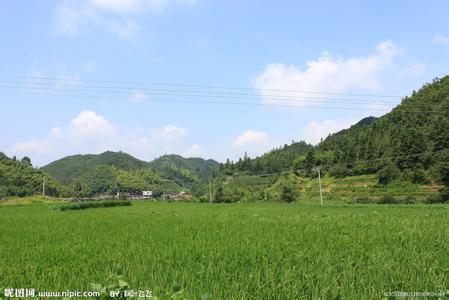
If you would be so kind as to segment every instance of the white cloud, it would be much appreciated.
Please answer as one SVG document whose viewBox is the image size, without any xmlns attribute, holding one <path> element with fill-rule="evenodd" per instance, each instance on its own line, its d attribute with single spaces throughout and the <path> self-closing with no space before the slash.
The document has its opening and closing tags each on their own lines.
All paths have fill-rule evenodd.
<svg viewBox="0 0 449 300">
<path fill-rule="evenodd" d="M 196 144 L 194 144 L 186 150 L 183 154 L 184 157 L 198 157 L 202 155 L 203 155 L 203 148 Z"/>
<path fill-rule="evenodd" d="M 238 137 L 237 137 L 236 141 L 233 144 L 234 147 L 239 147 L 252 143 L 257 143 L 266 142 L 267 140 L 267 134 L 264 132 L 257 132 L 253 130 L 248 130 Z"/>
<path fill-rule="evenodd" d="M 103 116 L 99 115 L 92 111 L 83 111 L 71 121 L 67 132 L 71 137 L 81 141 L 86 141 L 100 139 L 107 139 L 116 136 L 116 130 L 115 126 L 109 123 Z M 60 129 L 58 131 L 62 133 Z"/>
<path fill-rule="evenodd" d="M 67 0 L 59 5 L 56 10 L 56 32 L 65 35 L 75 35 L 83 31 L 88 31 L 94 29 L 100 29 L 114 34 L 121 39 L 139 39 L 140 27 L 136 20 L 136 16 L 145 13 L 161 13 L 168 7 L 175 4 L 195 4 L 196 0 L 94 0 L 72 1 Z"/>
<path fill-rule="evenodd" d="M 159 138 L 165 140 L 176 140 L 186 135 L 186 129 L 179 127 L 171 125 L 168 125 L 154 131 L 154 135 Z"/>
<path fill-rule="evenodd" d="M 91 0 L 90 3 L 94 6 L 99 8 L 117 11 L 128 11 L 138 9 L 136 8 L 140 5 L 142 1 L 134 0 Z"/>
<path fill-rule="evenodd" d="M 318 91 L 344 93 L 351 89 L 375 90 L 380 87 L 380 80 L 382 73 L 392 67 L 394 60 L 404 51 L 390 41 L 386 41 L 378 44 L 373 54 L 366 56 L 354 57 L 346 59 L 332 55 L 328 52 L 324 52 L 318 59 L 306 62 L 306 69 L 302 70 L 296 66 L 280 63 L 268 65 L 262 73 L 256 78 L 254 86 L 257 89 L 266 89 L 260 92 L 264 103 L 298 105 L 302 106 L 310 104 L 310 100 L 302 99 L 305 97 L 317 97 L 306 91 Z M 296 97 L 292 100 L 274 100 L 269 98 L 279 94 L 289 97 Z M 282 90 L 299 91 L 297 92 L 281 92 L 278 90 Z M 267 89 L 276 90 L 278 91 L 267 91 Z"/>
<path fill-rule="evenodd" d="M 178 143 L 185 135 L 187 131 L 183 128 L 170 125 L 161 128 L 151 129 L 137 128 L 125 132 L 102 116 L 92 111 L 86 110 L 76 116 L 64 126 L 52 127 L 46 137 L 34 140 L 20 142 L 10 147 L 7 151 L 10 155 L 23 156 L 30 156 L 39 164 L 47 163 L 55 159 L 60 157 L 77 153 L 100 153 L 108 150 L 117 151 L 125 151 L 142 159 L 151 160 L 157 155 L 180 149 Z"/>
<path fill-rule="evenodd" d="M 305 127 L 303 135 L 304 140 L 309 143 L 314 144 L 318 144 L 321 140 L 321 138 L 326 138 L 330 134 L 337 132 L 343 129 L 348 128 L 356 122 L 350 121 L 343 121 L 328 120 L 321 122 L 311 122 Z"/>
<path fill-rule="evenodd" d="M 76 5 L 70 4 L 66 2 L 59 5 L 56 10 L 56 32 L 61 34 L 70 35 L 74 35 L 78 33 L 84 29 L 93 27 L 98 26 L 100 22 L 98 17 L 94 10 L 86 6 Z"/>
<path fill-rule="evenodd" d="M 128 12 L 136 13 L 142 11 L 160 12 L 170 5 L 175 4 L 193 4 L 197 2 L 194 0 L 90 0 L 90 4 L 94 7 L 107 10 L 123 13 Z"/>
<path fill-rule="evenodd" d="M 449 45 L 449 36 L 447 36 L 439 34 L 435 34 L 433 38 L 433 43 L 436 44 L 442 44 Z"/>
<path fill-rule="evenodd" d="M 231 145 L 230 149 L 225 153 L 225 158 L 236 159 L 243 157 L 245 153 L 250 157 L 254 158 L 255 157 L 261 155 L 274 147 L 278 141 L 274 141 L 274 140 L 268 137 L 267 133 L 260 131 L 260 132 L 253 130 L 247 130 L 237 137 Z"/>
</svg>

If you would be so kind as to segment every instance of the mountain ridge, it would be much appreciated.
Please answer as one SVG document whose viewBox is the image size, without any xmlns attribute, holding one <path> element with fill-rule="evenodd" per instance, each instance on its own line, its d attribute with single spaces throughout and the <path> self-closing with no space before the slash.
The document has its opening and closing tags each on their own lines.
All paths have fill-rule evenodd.
<svg viewBox="0 0 449 300">
<path fill-rule="evenodd" d="M 49 174 L 54 178 L 59 180 L 74 179 L 80 176 L 85 172 L 97 166 L 111 166 L 128 171 L 140 169 L 149 168 L 155 171 L 160 171 L 166 167 L 188 169 L 194 174 L 200 177 L 204 177 L 204 172 L 208 172 L 212 173 L 213 169 L 218 169 L 219 162 L 210 159 L 206 160 L 202 158 L 185 158 L 180 155 L 174 154 L 166 154 L 152 161 L 148 162 L 139 159 L 127 153 L 123 152 L 106 151 L 99 154 L 78 154 L 67 156 L 52 162 L 40 168 Z"/>
</svg>

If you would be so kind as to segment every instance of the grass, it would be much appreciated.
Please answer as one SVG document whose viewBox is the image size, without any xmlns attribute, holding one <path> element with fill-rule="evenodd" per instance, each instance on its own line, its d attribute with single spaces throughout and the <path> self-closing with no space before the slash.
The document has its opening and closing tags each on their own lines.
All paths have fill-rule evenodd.
<svg viewBox="0 0 449 300">
<path fill-rule="evenodd" d="M 1 200 L 0 201 L 0 207 L 3 206 L 7 206 L 11 205 L 15 206 L 19 206 L 39 204 L 55 204 L 62 203 L 62 201 L 56 198 L 41 196 L 33 196 L 29 197 L 11 197 Z"/>
<path fill-rule="evenodd" d="M 139 202 L 127 207 L 62 212 L 50 209 L 50 205 L 36 204 L 25 206 L 0 206 L 0 252 L 0 286 L 32 287 L 38 290 L 91 290 L 91 282 L 107 286 L 110 274 L 120 274 L 132 289 L 149 289 L 161 299 L 179 289 L 183 297 L 196 300 L 207 294 L 213 299 L 327 299 L 340 297 L 344 299 L 381 298 L 384 291 L 448 291 L 449 284 L 449 205 L 339 205 L 320 207 L 315 205 L 262 203 L 258 204 L 241 204 L 147 203 Z"/>
<path fill-rule="evenodd" d="M 102 201 L 86 201 L 78 202 L 67 204 L 60 205 L 56 208 L 61 211 L 76 210 L 80 210 L 94 208 L 105 208 L 109 207 L 126 206 L 132 206 L 132 201 L 118 200 L 105 201 L 101 200 Z"/>
</svg>

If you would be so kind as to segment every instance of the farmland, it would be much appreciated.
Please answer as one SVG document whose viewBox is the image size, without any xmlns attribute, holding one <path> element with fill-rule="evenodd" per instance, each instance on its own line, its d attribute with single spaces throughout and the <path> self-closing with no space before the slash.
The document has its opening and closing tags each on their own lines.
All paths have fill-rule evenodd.
<svg viewBox="0 0 449 300">
<path fill-rule="evenodd" d="M 449 207 L 445 205 L 332 205 L 321 207 L 314 204 L 246 203 L 235 204 L 153 203 L 135 202 L 133 206 L 64 211 L 52 209 L 59 203 L 49 201 L 43 202 L 27 200 L 24 205 L 0 205 L 1 226 L 0 287 L 31 287 L 37 290 L 91 290 L 91 283 L 110 284 L 110 274 L 121 274 L 131 289 L 152 290 L 154 295 L 163 299 L 180 289 L 179 296 L 191 299 L 205 298 L 220 299 L 250 298 L 265 299 L 336 298 L 379 298 L 387 291 L 447 291 L 449 284 Z"/>
</svg>

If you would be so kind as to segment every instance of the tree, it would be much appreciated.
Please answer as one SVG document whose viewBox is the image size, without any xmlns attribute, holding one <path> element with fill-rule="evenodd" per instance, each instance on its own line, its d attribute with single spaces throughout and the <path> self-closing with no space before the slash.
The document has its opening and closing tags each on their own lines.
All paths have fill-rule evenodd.
<svg viewBox="0 0 449 300">
<path fill-rule="evenodd" d="M 294 187 L 290 184 L 286 183 L 282 186 L 281 191 L 281 201 L 289 203 L 294 202 L 296 199 L 296 195 Z"/>
<path fill-rule="evenodd" d="M 214 196 L 214 202 L 219 203 L 225 202 L 226 199 L 225 198 L 223 186 L 220 184 L 217 189 Z"/>
<path fill-rule="evenodd" d="M 422 167 L 422 155 L 426 150 L 426 145 L 424 133 L 420 129 L 416 127 L 408 126 L 399 133 L 398 142 L 396 149 L 396 161 L 397 165 L 401 170 L 408 169 L 413 169 Z"/>
<path fill-rule="evenodd" d="M 308 151 L 304 161 L 303 164 L 303 166 L 308 175 L 310 176 L 312 172 L 312 168 L 314 167 L 316 161 L 315 157 L 315 153 L 313 149 L 309 151 Z"/>
<path fill-rule="evenodd" d="M 439 194 L 440 202 L 449 202 L 449 150 L 448 150 L 441 153 L 443 154 L 439 156 L 440 163 L 438 167 L 438 170 L 440 175 L 441 181 L 444 185 L 444 187 L 440 189 Z"/>
<path fill-rule="evenodd" d="M 378 179 L 378 183 L 381 184 L 385 185 L 393 181 L 398 179 L 400 175 L 401 174 L 399 169 L 393 164 L 392 163 L 388 163 L 388 164 L 378 171 L 377 175 Z"/>
<path fill-rule="evenodd" d="M 24 156 L 21 160 L 21 162 L 30 166 L 33 164 L 31 164 L 31 160 L 28 156 Z"/>
</svg>

